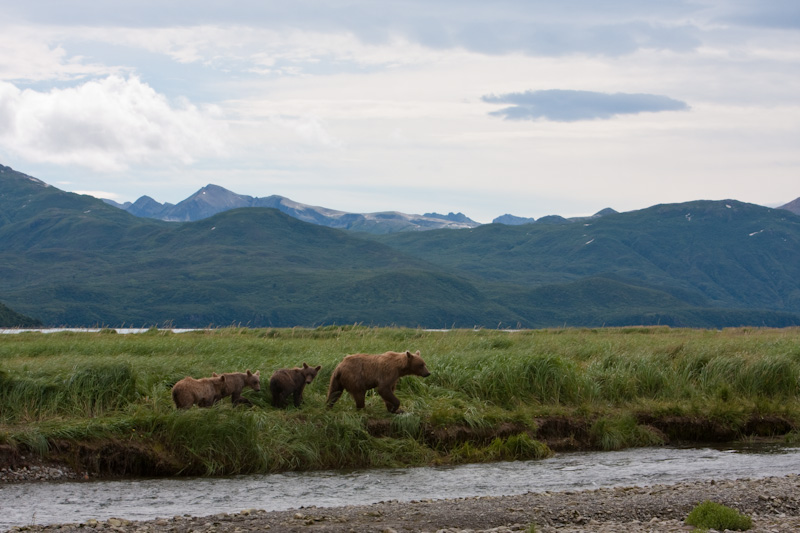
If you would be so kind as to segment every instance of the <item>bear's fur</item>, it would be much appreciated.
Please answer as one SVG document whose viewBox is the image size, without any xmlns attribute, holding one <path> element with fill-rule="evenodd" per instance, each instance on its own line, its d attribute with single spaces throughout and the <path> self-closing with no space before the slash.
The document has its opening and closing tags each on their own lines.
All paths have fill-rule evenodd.
<svg viewBox="0 0 800 533">
<path fill-rule="evenodd" d="M 253 373 L 249 369 L 245 372 L 227 373 L 221 374 L 225 379 L 221 399 L 230 396 L 233 406 L 244 404 L 249 405 L 253 405 L 251 401 L 241 396 L 242 391 L 245 387 L 249 387 L 258 393 L 260 390 L 260 370 Z M 215 372 L 213 376 L 218 376 Z"/>
<path fill-rule="evenodd" d="M 331 408 L 345 390 L 352 396 L 358 409 L 364 408 L 366 391 L 375 388 L 383 400 L 389 412 L 394 413 L 399 413 L 400 400 L 394 394 L 395 387 L 399 378 L 409 375 L 414 375 L 425 377 L 430 375 L 425 363 L 418 350 L 414 355 L 409 350 L 404 353 L 390 352 L 376 355 L 366 354 L 355 354 L 346 356 L 335 369 L 331 377 L 327 399 L 327 406 Z"/>
<path fill-rule="evenodd" d="M 187 409 L 196 404 L 200 407 L 210 407 L 222 397 L 226 377 L 216 375 L 212 377 L 196 379 L 188 376 L 175 383 L 172 389 L 172 397 L 175 404 L 178 409 Z"/>
<path fill-rule="evenodd" d="M 321 368 L 321 364 L 315 367 L 310 367 L 305 361 L 302 368 L 297 367 L 277 370 L 273 373 L 270 379 L 270 390 L 272 394 L 272 403 L 275 408 L 286 408 L 288 397 L 292 394 L 294 406 L 299 407 L 302 401 L 302 395 L 305 386 L 311 383 Z"/>
</svg>

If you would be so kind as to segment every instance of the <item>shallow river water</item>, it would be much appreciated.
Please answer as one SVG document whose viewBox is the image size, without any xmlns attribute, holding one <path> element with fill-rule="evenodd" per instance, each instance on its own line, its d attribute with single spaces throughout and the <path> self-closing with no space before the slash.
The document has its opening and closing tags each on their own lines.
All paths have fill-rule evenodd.
<svg viewBox="0 0 800 533">
<path fill-rule="evenodd" d="M 578 490 L 615 486 L 645 485 L 707 479 L 756 478 L 800 472 L 800 447 L 742 446 L 728 449 L 663 447 L 633 449 L 615 452 L 564 453 L 545 460 L 439 467 L 251 475 L 226 478 L 197 478 L 64 482 L 43 482 L 0 485 L 0 530 L 22 525 L 83 522 L 91 518 L 102 520 L 112 517 L 139 520 L 187 514 L 201 516 L 247 509 L 282 510 L 314 505 L 319 507 L 374 503 L 385 500 L 407 500 L 519 494 L 530 492 Z"/>
</svg>

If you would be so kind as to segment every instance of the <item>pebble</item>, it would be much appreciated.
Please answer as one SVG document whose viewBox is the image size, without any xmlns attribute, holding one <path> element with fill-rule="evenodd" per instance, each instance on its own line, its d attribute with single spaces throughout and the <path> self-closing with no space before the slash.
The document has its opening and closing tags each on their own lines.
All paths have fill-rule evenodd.
<svg viewBox="0 0 800 533">
<path fill-rule="evenodd" d="M 68 468 L 63 466 L 51 466 L 43 464 L 39 465 L 31 465 L 13 469 L 8 467 L 0 469 L 0 483 L 13 483 L 24 482 L 47 481 L 70 480 L 85 479 L 89 476 L 79 474 Z"/>
</svg>

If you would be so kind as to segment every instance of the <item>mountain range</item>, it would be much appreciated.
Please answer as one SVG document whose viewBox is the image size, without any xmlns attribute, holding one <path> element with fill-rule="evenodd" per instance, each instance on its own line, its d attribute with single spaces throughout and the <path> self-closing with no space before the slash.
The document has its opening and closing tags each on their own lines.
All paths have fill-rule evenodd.
<svg viewBox="0 0 800 533">
<path fill-rule="evenodd" d="M 157 326 L 196 327 L 237 325 L 282 327 L 356 323 L 433 328 L 662 325 L 700 327 L 800 325 L 800 217 L 787 209 L 776 209 L 730 200 L 664 204 L 626 213 L 610 212 L 576 223 L 485 224 L 472 227 L 391 232 L 344 231 L 292 217 L 275 208 L 251 207 L 228 209 L 196 221 L 172 222 L 138 216 L 93 197 L 64 192 L 32 177 L 0 165 L 0 300 L 14 310 L 52 326 Z"/>
<path fill-rule="evenodd" d="M 299 203 L 278 195 L 261 198 L 238 194 L 217 185 L 209 184 L 178 204 L 160 203 L 148 196 L 143 196 L 134 202 L 121 204 L 108 200 L 104 201 L 137 216 L 169 221 L 197 221 L 231 209 L 250 207 L 263 207 L 276 209 L 292 217 L 307 222 L 334 228 L 373 233 L 387 233 L 401 231 L 413 231 L 444 228 L 455 229 L 475 227 L 479 224 L 460 213 L 412 215 L 398 212 L 360 213 L 351 213 Z"/>
<path fill-rule="evenodd" d="M 431 212 L 420 215 L 397 212 L 353 213 L 299 203 L 284 197 L 276 195 L 261 198 L 238 194 L 217 185 L 209 184 L 177 204 L 160 203 L 145 194 L 134 202 L 121 204 L 109 199 L 103 199 L 107 204 L 123 209 L 136 216 L 168 221 L 197 221 L 231 209 L 250 207 L 263 207 L 274 208 L 288 215 L 303 221 L 329 227 L 376 234 L 437 229 L 460 229 L 477 227 L 481 224 L 460 213 L 450 213 L 446 215 Z M 566 218 L 556 215 L 546 216 L 539 219 L 520 217 L 508 214 L 495 218 L 492 223 L 515 225 L 535 223 L 550 224 L 565 224 L 584 221 L 617 212 L 607 207 L 593 216 Z"/>
<path fill-rule="evenodd" d="M 306 222 L 336 228 L 377 234 L 438 229 L 460 229 L 476 227 L 481 224 L 460 213 L 450 213 L 446 215 L 431 213 L 420 215 L 397 212 L 353 213 L 299 203 L 284 197 L 276 195 L 261 198 L 238 194 L 217 185 L 209 184 L 177 204 L 160 203 L 146 195 L 133 202 L 121 204 L 109 199 L 105 202 L 137 216 L 162 220 L 183 222 L 200 220 L 231 209 L 247 207 L 262 207 L 275 208 L 288 215 Z M 617 212 L 610 208 L 606 208 L 591 216 L 565 218 L 558 215 L 549 215 L 537 219 L 506 214 L 495 218 L 492 223 L 509 225 L 540 224 L 566 224 L 586 221 Z M 792 202 L 779 207 L 800 214 L 800 197 Z"/>
</svg>

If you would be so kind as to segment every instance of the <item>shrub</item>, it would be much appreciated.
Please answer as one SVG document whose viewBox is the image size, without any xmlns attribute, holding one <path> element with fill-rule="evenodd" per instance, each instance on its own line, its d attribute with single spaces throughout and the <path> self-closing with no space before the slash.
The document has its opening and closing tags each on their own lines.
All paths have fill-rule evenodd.
<svg viewBox="0 0 800 533">
<path fill-rule="evenodd" d="M 685 521 L 687 524 L 695 526 L 699 528 L 712 528 L 718 530 L 738 530 L 743 531 L 752 528 L 752 519 L 748 516 L 741 513 L 729 507 L 713 502 L 706 500 L 697 506 L 690 512 Z"/>
</svg>

